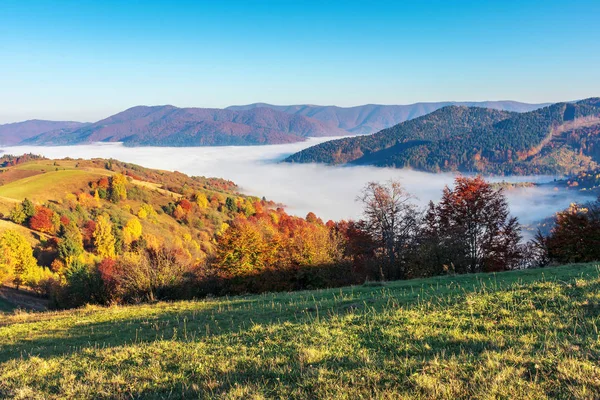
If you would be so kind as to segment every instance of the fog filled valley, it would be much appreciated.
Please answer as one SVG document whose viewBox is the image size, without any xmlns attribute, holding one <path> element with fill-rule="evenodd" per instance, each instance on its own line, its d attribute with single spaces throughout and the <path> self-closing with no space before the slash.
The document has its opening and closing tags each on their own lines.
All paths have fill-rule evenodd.
<svg viewBox="0 0 600 400">
<path fill-rule="evenodd" d="M 284 205 L 288 213 L 303 217 L 309 212 L 313 212 L 324 220 L 360 219 L 363 206 L 355 199 L 366 183 L 372 181 L 384 182 L 393 179 L 398 180 L 408 192 L 414 196 L 414 202 L 424 208 L 430 201 L 439 201 L 444 185 L 452 186 L 456 173 L 429 173 L 406 169 L 382 168 L 367 166 L 329 166 L 321 164 L 291 164 L 279 162 L 288 156 L 309 147 L 333 139 L 329 138 L 311 138 L 304 142 L 283 145 L 204 147 L 129 147 L 116 143 L 102 143 L 90 145 L 64 146 L 19 146 L 2 148 L 2 154 L 20 155 L 27 153 L 41 155 L 50 159 L 59 159 L 67 157 L 75 159 L 110 158 L 143 166 L 149 168 L 181 172 L 191 176 L 217 177 L 233 181 L 243 193 L 268 199 Z M 491 182 L 536 182 L 539 186 L 511 188 L 505 191 L 512 213 L 524 225 L 534 224 L 569 206 L 573 202 L 584 202 L 593 200 L 595 196 L 572 190 L 558 189 L 551 183 L 558 177 L 548 176 L 485 176 Z"/>
</svg>

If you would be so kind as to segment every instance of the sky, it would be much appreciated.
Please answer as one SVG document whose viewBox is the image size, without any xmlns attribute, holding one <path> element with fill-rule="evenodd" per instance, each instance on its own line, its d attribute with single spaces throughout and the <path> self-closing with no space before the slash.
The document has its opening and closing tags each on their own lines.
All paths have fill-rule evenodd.
<svg viewBox="0 0 600 400">
<path fill-rule="evenodd" d="M 600 1 L 511 1 L 351 1 L 110 1 L 52 1 L 0 0 L 0 124 L 30 119 L 95 121 L 135 105 L 171 104 L 184 107 L 214 107 L 261 102 L 277 104 L 315 104 L 349 106 L 364 104 L 407 104 L 424 101 L 452 101 L 515 100 L 527 102 L 554 102 L 600 96 Z"/>
</svg>

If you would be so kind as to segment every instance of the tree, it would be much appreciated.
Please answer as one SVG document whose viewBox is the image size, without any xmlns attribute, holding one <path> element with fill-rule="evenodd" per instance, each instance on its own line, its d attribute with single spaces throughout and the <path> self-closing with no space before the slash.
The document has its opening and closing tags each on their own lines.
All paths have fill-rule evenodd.
<svg viewBox="0 0 600 400">
<path fill-rule="evenodd" d="M 426 219 L 435 228 L 429 233 L 437 238 L 446 265 L 453 265 L 457 272 L 485 272 L 512 269 L 517 265 L 519 258 L 520 227 L 516 218 L 510 218 L 507 201 L 501 189 L 495 190 L 480 176 L 474 178 L 456 177 L 454 189 L 445 188 L 439 205 L 429 208 Z"/>
<path fill-rule="evenodd" d="M 556 214 L 554 227 L 547 238 L 542 238 L 538 236 L 538 241 L 543 243 L 546 247 L 548 256 L 551 260 L 563 263 L 582 262 L 596 261 L 600 259 L 600 200 L 585 205 L 571 204 L 569 208 Z"/>
<path fill-rule="evenodd" d="M 112 224 L 107 214 L 98 216 L 95 228 L 93 235 L 96 252 L 101 258 L 114 258 L 116 254 L 115 249 L 116 240 L 112 232 Z"/>
<path fill-rule="evenodd" d="M 269 263 L 267 260 L 267 250 L 273 247 L 267 245 L 264 240 L 263 236 L 257 226 L 248 221 L 244 218 L 239 218 L 234 221 L 232 226 L 226 230 L 219 238 L 217 250 L 217 264 L 226 277 L 241 276 L 264 270 Z"/>
<path fill-rule="evenodd" d="M 78 227 L 72 220 L 67 225 L 63 225 L 59 233 L 60 240 L 58 244 L 58 250 L 59 256 L 65 263 L 67 267 L 71 266 L 73 263 L 84 251 L 83 237 Z"/>
<path fill-rule="evenodd" d="M 127 199 L 127 179 L 124 175 L 120 174 L 114 174 L 110 179 L 109 196 L 109 200 L 114 203 L 118 203 L 119 201 Z"/>
<path fill-rule="evenodd" d="M 35 207 L 35 212 L 33 216 L 29 219 L 29 226 L 31 229 L 46 233 L 55 233 L 55 223 L 61 221 L 56 221 L 53 211 L 46 207 L 42 206 L 37 206 L 39 207 Z"/>
<path fill-rule="evenodd" d="M 232 213 L 236 213 L 238 212 L 238 208 L 235 199 L 232 197 L 227 197 L 226 202 L 225 204 L 227 209 Z"/>
<path fill-rule="evenodd" d="M 203 209 L 208 207 L 209 203 L 209 202 L 205 194 L 200 192 L 197 192 L 194 197 L 194 199 L 199 208 Z"/>
<path fill-rule="evenodd" d="M 385 184 L 371 182 L 366 185 L 357 200 L 363 203 L 363 214 L 364 220 L 361 226 L 374 240 L 378 245 L 383 255 L 383 261 L 380 265 L 380 277 L 383 281 L 388 276 L 394 274 L 399 278 L 405 278 L 404 264 L 405 252 L 413 241 L 418 227 L 418 212 L 416 206 L 412 203 L 413 197 L 403 189 L 399 182 L 391 180 Z M 384 262 L 386 267 L 384 272 Z"/>
<path fill-rule="evenodd" d="M 134 217 L 134 218 L 130 219 L 127 223 L 123 229 L 123 237 L 125 245 L 129 246 L 140 238 L 142 234 L 142 226 L 138 218 Z"/>
<path fill-rule="evenodd" d="M 15 206 L 9 215 L 10 220 L 16 224 L 20 225 L 25 223 L 26 222 L 28 218 L 26 214 L 22 204 L 18 203 L 19 204 L 15 204 Z"/>
<path fill-rule="evenodd" d="M 17 288 L 27 280 L 26 277 L 30 274 L 34 272 L 34 269 L 39 268 L 33 254 L 33 250 L 31 246 L 21 234 L 13 230 L 7 230 L 0 237 L 0 282 L 10 277 Z"/>
<path fill-rule="evenodd" d="M 31 218 L 34 215 L 36 211 L 34 204 L 27 198 L 25 198 L 22 203 L 23 209 L 27 219 Z"/>
</svg>

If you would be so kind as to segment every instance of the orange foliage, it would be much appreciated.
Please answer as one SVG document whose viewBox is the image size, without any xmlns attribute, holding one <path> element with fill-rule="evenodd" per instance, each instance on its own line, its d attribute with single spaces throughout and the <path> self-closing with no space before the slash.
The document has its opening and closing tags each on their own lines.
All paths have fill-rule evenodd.
<svg viewBox="0 0 600 400">
<path fill-rule="evenodd" d="M 31 229 L 46 233 L 54 233 L 55 229 L 53 219 L 54 212 L 48 208 L 41 206 L 37 206 L 35 209 L 35 214 L 30 218 L 29 225 Z"/>
</svg>

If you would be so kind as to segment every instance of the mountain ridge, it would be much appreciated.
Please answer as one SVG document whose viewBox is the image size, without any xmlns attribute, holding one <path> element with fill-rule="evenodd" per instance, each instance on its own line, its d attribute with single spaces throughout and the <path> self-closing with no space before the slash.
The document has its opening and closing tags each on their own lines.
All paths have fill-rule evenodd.
<svg viewBox="0 0 600 400">
<path fill-rule="evenodd" d="M 293 114 L 307 116 L 321 121 L 333 128 L 341 128 L 352 134 L 371 134 L 405 121 L 425 115 L 444 107 L 452 105 L 479 107 L 518 112 L 528 112 L 549 105 L 550 103 L 531 104 L 510 100 L 501 101 L 461 102 L 454 101 L 434 102 L 421 102 L 404 105 L 394 105 L 368 104 L 349 107 L 310 105 L 306 104 L 292 105 L 273 105 L 266 103 L 256 103 L 245 105 L 238 105 L 227 107 L 227 109 L 240 110 L 245 110 L 259 107 L 263 108 L 267 107 Z"/>
<path fill-rule="evenodd" d="M 600 160 L 600 98 L 591 98 L 572 103 L 558 103 L 526 113 L 517 113 L 472 107 L 448 106 L 421 117 L 401 123 L 371 135 L 339 139 L 311 147 L 288 157 L 285 162 L 340 164 L 346 163 L 400 168 L 407 167 L 431 172 L 454 171 L 501 174 L 553 174 L 576 173 L 586 168 L 593 168 Z"/>
<path fill-rule="evenodd" d="M 62 145 L 98 142 L 122 142 L 131 146 L 197 146 L 275 144 L 297 142 L 313 136 L 342 136 L 348 132 L 327 127 L 320 122 L 303 116 L 297 116 L 266 108 L 258 108 L 246 111 L 200 108 L 180 108 L 168 105 L 162 106 L 136 106 L 70 132 L 52 131 L 27 139 L 22 143 L 45 145 Z"/>
<path fill-rule="evenodd" d="M 0 145 L 68 145 L 89 143 L 97 141 L 121 141 L 130 146 L 195 146 L 280 144 L 302 141 L 311 136 L 344 136 L 365 134 L 395 125 L 399 121 L 410 120 L 434 111 L 447 104 L 472 104 L 511 111 L 521 111 L 538 108 L 543 104 L 531 104 L 508 100 L 506 101 L 417 103 L 410 105 L 389 105 L 373 104 L 351 107 L 307 105 L 276 106 L 265 103 L 256 103 L 244 106 L 231 106 L 223 109 L 215 108 L 182 108 L 171 105 L 135 106 L 92 123 L 83 123 L 71 121 L 55 121 L 33 120 L 10 124 L 0 125 Z"/>
</svg>

